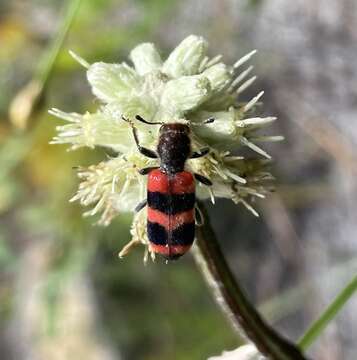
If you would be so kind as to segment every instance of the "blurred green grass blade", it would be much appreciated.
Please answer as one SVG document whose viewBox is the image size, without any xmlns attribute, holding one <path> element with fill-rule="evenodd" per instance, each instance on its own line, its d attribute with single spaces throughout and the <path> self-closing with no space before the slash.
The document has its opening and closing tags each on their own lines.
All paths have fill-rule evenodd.
<svg viewBox="0 0 357 360">
<path fill-rule="evenodd" d="M 39 107 L 42 102 L 46 87 L 54 68 L 57 59 L 66 37 L 69 31 L 81 3 L 81 0 L 69 0 L 58 31 L 51 44 L 43 56 L 32 80 L 19 91 L 12 101 L 9 108 L 9 116 L 12 123 L 16 128 L 23 130 L 28 127 L 30 118 Z"/>
<path fill-rule="evenodd" d="M 72 25 L 79 8 L 82 0 L 68 0 L 67 3 L 66 10 L 56 37 L 51 45 L 45 53 L 41 61 L 36 74 L 36 78 L 41 82 L 43 87 L 44 87 L 50 76 L 53 70 L 54 65 L 62 47 L 68 33 Z"/>
<path fill-rule="evenodd" d="M 352 296 L 357 289 L 357 275 L 352 280 L 338 295 L 335 299 L 326 309 L 320 317 L 320 318 L 315 321 L 299 341 L 298 344 L 301 349 L 306 350 L 317 338 L 334 318 Z"/>
</svg>

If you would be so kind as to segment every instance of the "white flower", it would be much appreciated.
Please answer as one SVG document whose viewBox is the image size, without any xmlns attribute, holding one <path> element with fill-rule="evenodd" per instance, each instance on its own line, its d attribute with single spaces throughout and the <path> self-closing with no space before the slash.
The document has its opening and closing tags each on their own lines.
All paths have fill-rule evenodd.
<svg viewBox="0 0 357 360">
<path fill-rule="evenodd" d="M 224 351 L 221 355 L 208 358 L 207 360 L 263 360 L 264 358 L 259 353 L 254 345 L 250 344 L 246 345 L 244 345 L 232 351 Z"/>
<path fill-rule="evenodd" d="M 152 43 L 140 44 L 131 51 L 130 56 L 133 67 L 126 63 L 110 64 L 100 62 L 89 64 L 76 54 L 74 58 L 87 68 L 87 77 L 94 95 L 102 102 L 96 113 L 66 113 L 53 108 L 50 113 L 68 122 L 57 128 L 58 134 L 51 143 L 63 144 L 68 143 L 74 149 L 84 146 L 91 147 L 100 146 L 109 148 L 118 153 L 117 157 L 78 171 L 81 182 L 77 193 L 72 200 L 78 200 L 84 205 L 94 205 L 93 209 L 85 213 L 91 215 L 102 212 L 100 223 L 109 224 L 113 217 L 122 212 L 132 212 L 136 204 L 145 197 L 146 179 L 136 171 L 142 167 L 159 164 L 156 160 L 149 160 L 138 152 L 129 126 L 122 116 L 136 122 L 140 143 L 154 150 L 157 143 L 159 126 L 144 124 L 134 120 L 137 114 L 151 122 L 183 122 L 192 126 L 192 149 L 197 150 L 208 146 L 211 152 L 203 158 L 187 161 L 188 168 L 209 178 L 213 183 L 212 188 L 197 186 L 198 196 L 202 198 L 226 197 L 247 207 L 253 214 L 258 215 L 249 202 L 251 198 L 263 198 L 269 189 L 264 183 L 273 179 L 264 168 L 271 156 L 256 143 L 282 140 L 279 136 L 259 136 L 256 132 L 272 123 L 276 117 L 258 117 L 252 113 L 263 95 L 262 91 L 247 103 L 241 103 L 240 94 L 253 83 L 256 77 L 249 77 L 252 67 L 240 70 L 256 51 L 249 53 L 231 66 L 223 64 L 221 54 L 211 59 L 207 56 L 208 43 L 201 37 L 191 35 L 182 41 L 164 62 Z M 139 237 L 145 238 L 145 219 L 135 215 L 132 231 L 134 243 L 145 242 Z M 243 146 L 250 148 L 256 155 L 254 159 L 233 155 Z M 210 117 L 216 120 L 212 123 L 203 123 Z"/>
</svg>

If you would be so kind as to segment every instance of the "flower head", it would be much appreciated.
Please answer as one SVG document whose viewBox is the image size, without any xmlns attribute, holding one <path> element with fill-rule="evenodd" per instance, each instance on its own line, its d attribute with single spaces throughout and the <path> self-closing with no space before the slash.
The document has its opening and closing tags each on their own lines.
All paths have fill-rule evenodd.
<svg viewBox="0 0 357 360">
<path fill-rule="evenodd" d="M 254 55 L 254 50 L 230 66 L 223 63 L 220 55 L 212 58 L 207 57 L 208 44 L 202 37 L 191 35 L 182 41 L 164 62 L 154 44 L 146 43 L 138 45 L 130 53 L 131 66 L 124 62 L 120 64 L 109 64 L 101 62 L 89 64 L 77 55 L 73 56 L 87 68 L 87 77 L 94 95 L 102 102 L 95 113 L 66 113 L 56 109 L 49 110 L 51 114 L 66 121 L 65 125 L 57 127 L 58 134 L 51 143 L 71 145 L 70 149 L 100 146 L 114 150 L 119 155 L 85 169 L 81 167 L 78 174 L 81 181 L 78 192 L 71 200 L 78 200 L 84 206 L 94 206 L 85 215 L 102 214 L 99 222 L 107 226 L 115 216 L 122 212 L 133 212 L 137 204 L 146 197 L 146 179 L 138 173 L 138 169 L 159 164 L 154 160 L 150 160 L 138 152 L 129 124 L 123 118 L 134 120 L 137 114 L 150 122 L 183 122 L 191 126 L 193 150 L 209 147 L 211 152 L 203 158 L 187 161 L 187 167 L 193 171 L 208 177 L 213 183 L 212 189 L 199 185 L 197 191 L 199 197 L 206 198 L 225 197 L 242 204 L 256 215 L 256 211 L 250 204 L 251 199 L 264 197 L 268 190 L 265 183 L 273 178 L 264 168 L 271 156 L 256 143 L 281 140 L 279 136 L 259 136 L 256 132 L 272 123 L 276 117 L 257 117 L 252 113 L 262 96 L 262 91 L 246 103 L 241 103 L 240 94 L 253 83 L 256 77 L 249 77 L 252 66 L 242 70 L 243 65 Z M 159 126 L 135 122 L 140 143 L 155 150 L 158 138 Z M 137 214 L 132 229 L 133 243 L 147 243 L 144 216 Z M 255 155 L 248 158 L 236 155 L 241 147 L 250 148 Z M 212 117 L 216 120 L 212 124 L 204 121 Z"/>
</svg>

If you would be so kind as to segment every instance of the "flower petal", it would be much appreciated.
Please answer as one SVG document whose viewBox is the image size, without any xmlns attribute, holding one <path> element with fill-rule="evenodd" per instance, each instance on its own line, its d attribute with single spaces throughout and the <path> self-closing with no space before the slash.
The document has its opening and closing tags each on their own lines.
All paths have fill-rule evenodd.
<svg viewBox="0 0 357 360">
<path fill-rule="evenodd" d="M 201 63 L 206 53 L 207 48 L 208 44 L 207 44 L 206 40 L 201 37 L 193 35 L 190 35 L 179 44 L 173 51 L 165 62 L 163 66 L 163 72 L 172 77 L 177 77 L 181 76 L 197 74 Z"/>
<path fill-rule="evenodd" d="M 203 103 L 210 93 L 210 83 L 207 78 L 200 75 L 196 75 L 194 76 L 185 76 L 172 80 L 167 83 L 162 96 L 160 106 L 174 112 L 182 113 L 186 111 L 191 110 Z"/>
<path fill-rule="evenodd" d="M 108 103 L 130 95 L 133 90 L 139 87 L 141 82 L 140 78 L 134 69 L 133 69 L 126 64 L 107 64 L 102 62 L 98 62 L 91 65 L 87 72 L 87 77 L 92 89 L 93 93 L 101 100 Z"/>
<path fill-rule="evenodd" d="M 109 147 L 118 152 L 126 152 L 136 147 L 131 134 L 131 130 L 127 124 L 119 118 L 112 117 L 108 112 L 99 111 L 95 113 L 86 113 L 82 115 L 75 113 L 66 113 L 57 109 L 53 109 L 48 112 L 53 115 L 69 122 L 69 123 L 61 126 L 57 126 L 58 135 L 54 137 L 51 143 L 56 144 L 72 144 L 71 150 L 86 146 L 93 148 L 99 146 Z"/>
<path fill-rule="evenodd" d="M 219 63 L 210 67 L 203 72 L 202 75 L 208 78 L 211 84 L 212 90 L 214 92 L 218 92 L 222 90 L 232 79 L 232 76 L 230 72 L 228 67 L 224 64 L 223 63 Z"/>
<path fill-rule="evenodd" d="M 130 54 L 130 58 L 133 62 L 136 70 L 139 75 L 143 75 L 149 72 L 160 69 L 162 65 L 162 61 L 160 56 L 154 44 L 150 43 L 144 43 L 137 46 L 132 50 Z"/>
<path fill-rule="evenodd" d="M 228 111 L 213 112 L 201 111 L 195 114 L 194 121 L 198 123 L 198 124 L 207 119 L 212 117 L 216 120 L 212 123 L 202 124 L 194 128 L 195 132 L 201 137 L 202 137 L 210 143 L 216 144 L 218 142 L 231 143 L 236 141 L 236 126 L 234 121 L 235 115 L 233 108 L 232 110 Z"/>
</svg>

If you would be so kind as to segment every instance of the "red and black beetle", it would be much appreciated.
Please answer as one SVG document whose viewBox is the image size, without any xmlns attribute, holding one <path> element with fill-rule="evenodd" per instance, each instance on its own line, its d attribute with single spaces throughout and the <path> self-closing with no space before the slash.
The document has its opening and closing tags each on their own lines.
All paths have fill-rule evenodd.
<svg viewBox="0 0 357 360">
<path fill-rule="evenodd" d="M 150 251 L 161 255 L 169 260 L 177 259 L 188 251 L 193 243 L 195 235 L 195 217 L 199 218 L 199 210 L 195 215 L 195 179 L 208 186 L 212 185 L 210 180 L 201 175 L 189 172 L 184 169 L 186 160 L 202 157 L 209 153 L 209 149 L 205 148 L 198 152 L 191 152 L 190 129 L 188 125 L 180 123 L 166 123 L 148 122 L 137 114 L 136 119 L 147 124 L 155 125 L 160 124 L 159 138 L 156 152 L 140 145 L 135 127 L 132 122 L 124 118 L 132 127 L 135 141 L 140 153 L 150 158 L 159 158 L 160 162 L 159 167 L 150 167 L 139 170 L 140 174 L 144 175 L 148 174 L 147 191 L 147 198 L 136 207 L 135 211 L 139 211 L 147 205 L 147 229 Z M 212 123 L 214 119 L 209 119 L 204 123 Z"/>
</svg>

